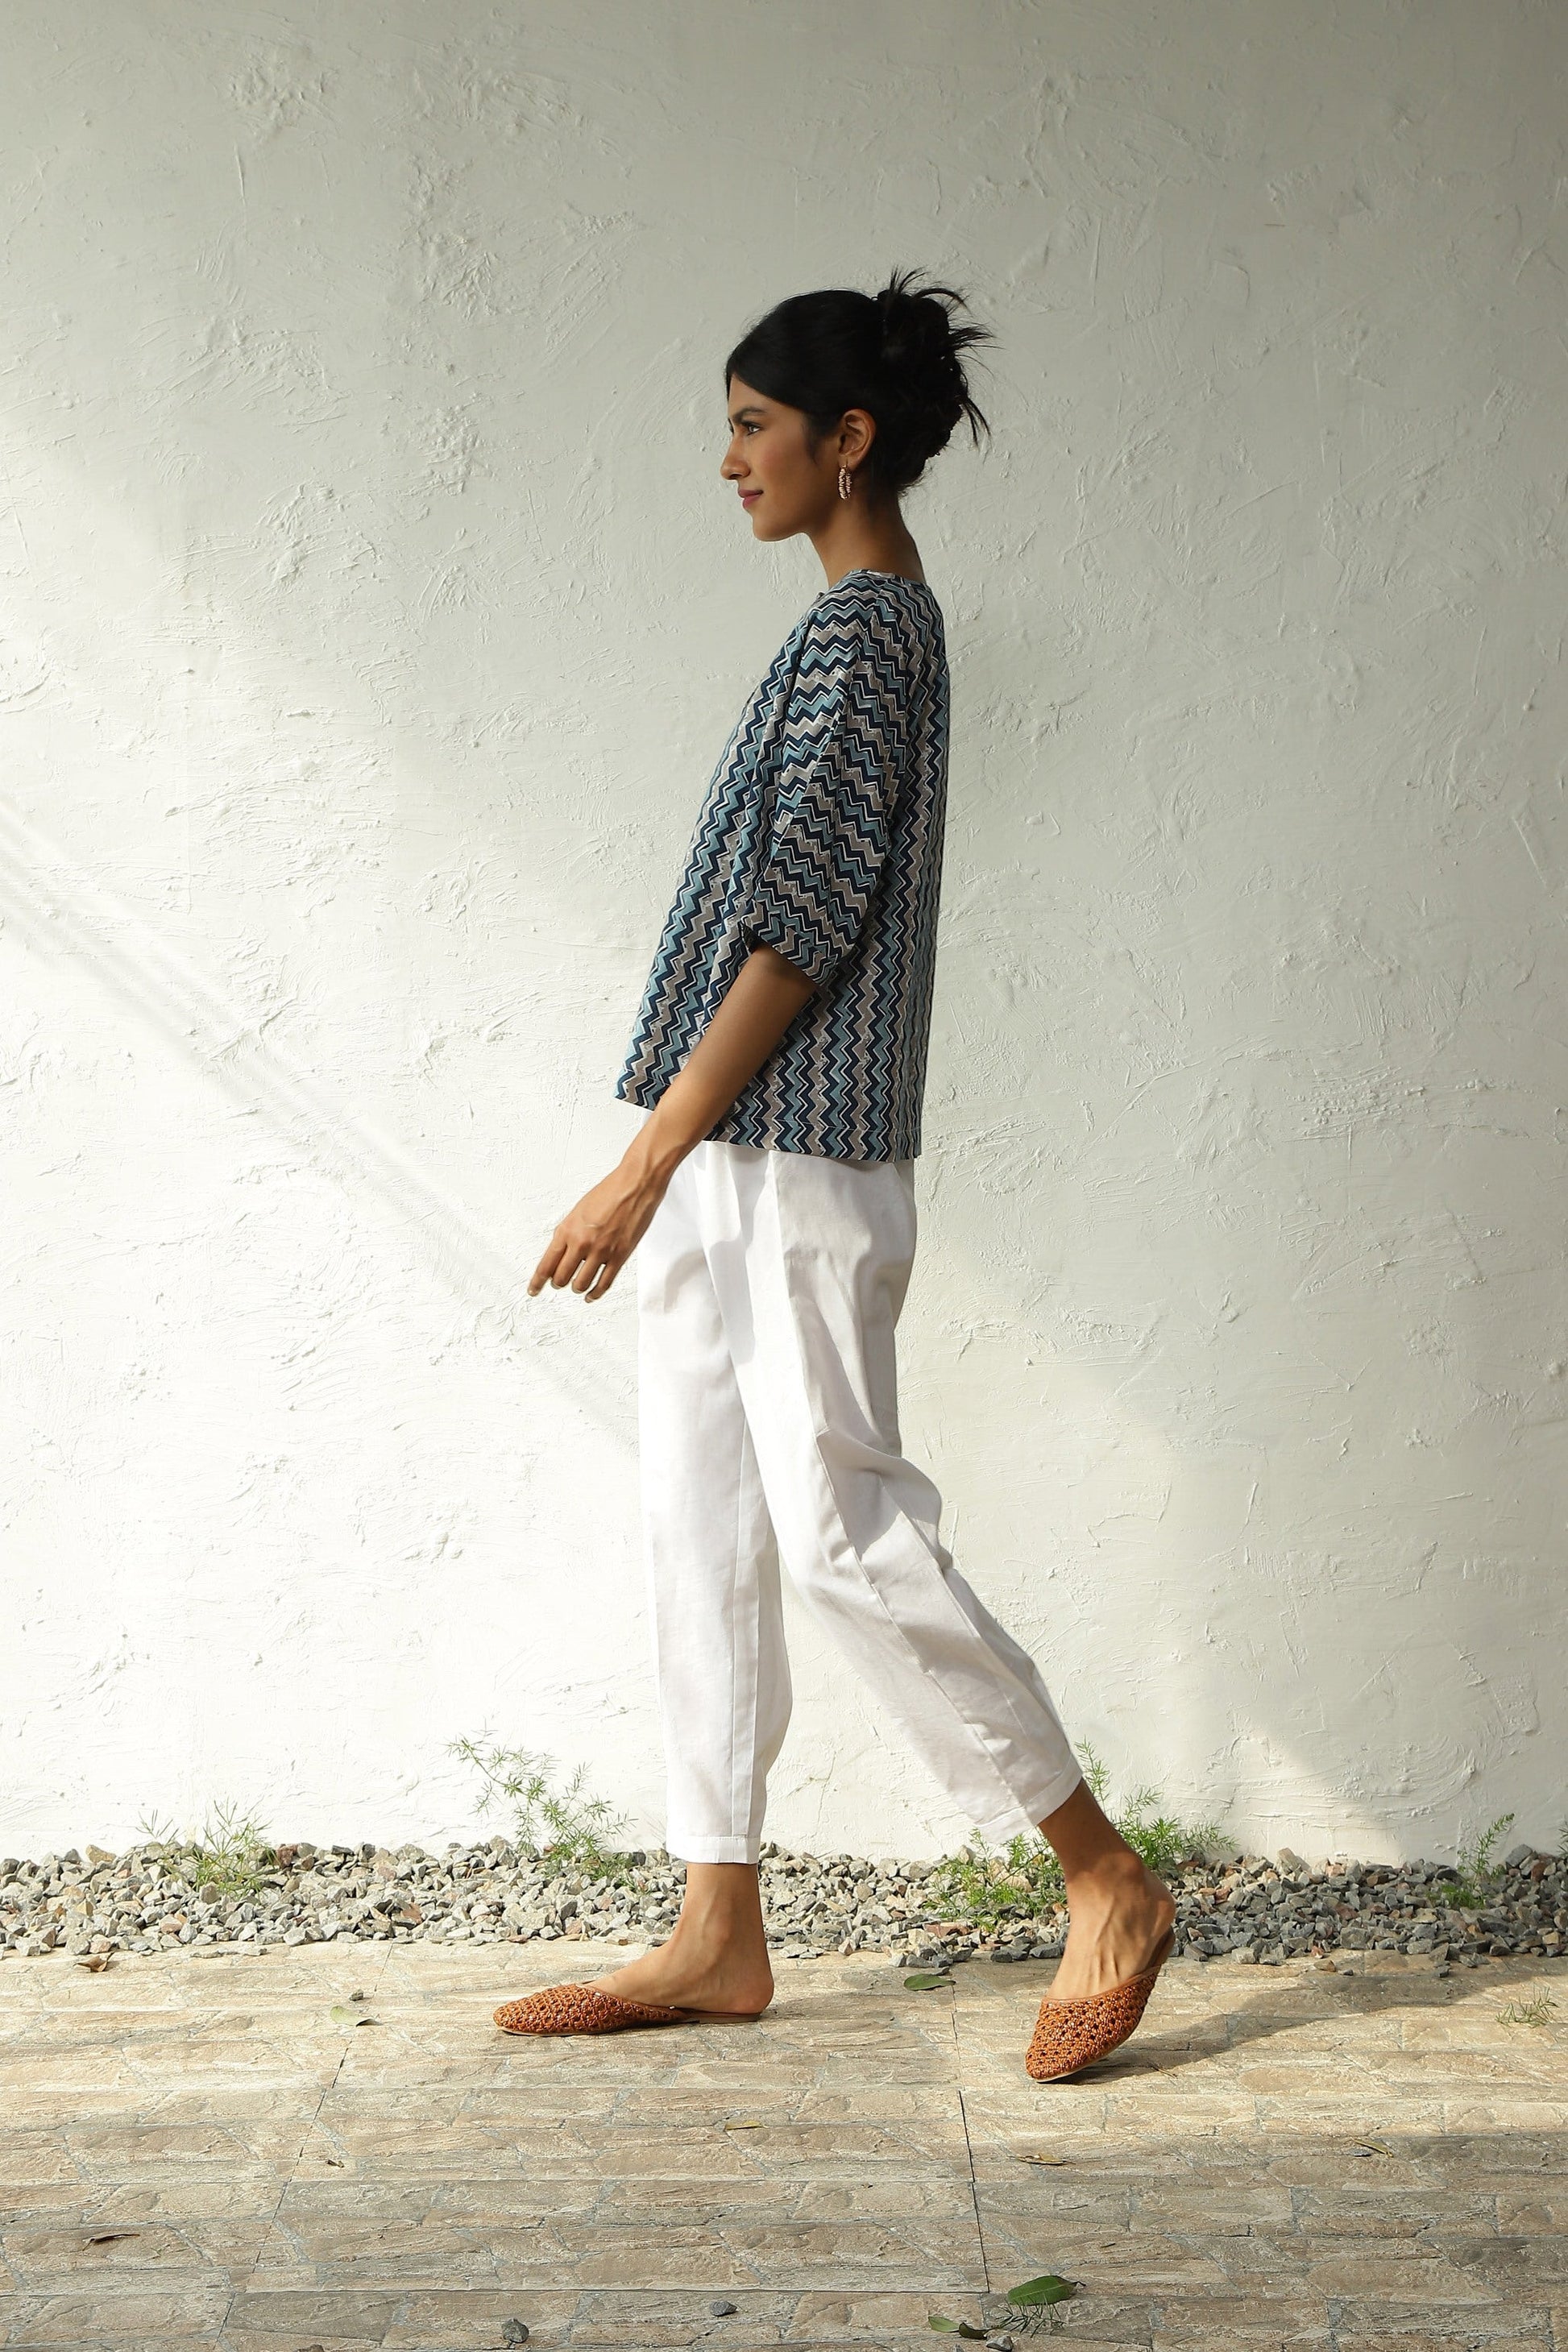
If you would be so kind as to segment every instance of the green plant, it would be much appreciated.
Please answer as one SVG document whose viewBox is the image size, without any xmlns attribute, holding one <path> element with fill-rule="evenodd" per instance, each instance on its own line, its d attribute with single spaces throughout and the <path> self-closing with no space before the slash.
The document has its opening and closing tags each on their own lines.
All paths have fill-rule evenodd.
<svg viewBox="0 0 1568 2352">
<path fill-rule="evenodd" d="M 1511 1811 L 1459 1844 L 1458 1877 L 1440 1882 L 1436 1891 L 1446 1903 L 1462 1908 L 1479 1908 L 1483 1905 L 1499 1866 L 1494 1859 L 1497 1846 L 1516 1818 Z"/>
<path fill-rule="evenodd" d="M 1552 2022 L 1553 2014 L 1558 2005 L 1555 1997 L 1543 1988 L 1528 1998 L 1506 2005 L 1498 2011 L 1498 2021 L 1504 2026 L 1521 2026 L 1546 2028 Z"/>
<path fill-rule="evenodd" d="M 977 1832 L 963 1853 L 942 1861 L 932 1874 L 932 1891 L 941 1902 L 986 1933 L 994 1931 L 1010 1917 L 1027 1918 L 1058 1906 L 1065 1899 L 1065 1885 L 1059 1863 L 1048 1843 L 1041 1837 L 1018 1834 L 1002 1850 L 991 1848 Z M 1219 1832 L 1213 1823 L 1189 1827 L 1160 1811 L 1159 1792 L 1145 1785 L 1112 1817 L 1116 1829 L 1150 1868 L 1161 1875 L 1170 1873 L 1188 1855 L 1217 1839 Z M 1096 1800 L 1104 1802 L 1109 1790 L 1109 1772 L 1094 1748 L 1083 1746 L 1084 1779 Z"/>
<path fill-rule="evenodd" d="M 1018 1834 L 1001 1851 L 990 1847 L 977 1831 L 963 1853 L 945 1858 L 931 1874 L 931 1889 L 940 1906 L 987 1933 L 994 1932 L 1008 1918 L 1027 1918 L 1054 1908 L 1065 1899 L 1065 1885 L 1058 1858 L 1044 1839 Z"/>
<path fill-rule="evenodd" d="M 276 1851 L 268 1841 L 263 1824 L 250 1813 L 240 1814 L 236 1807 L 216 1802 L 210 1808 L 203 1832 L 188 1849 L 192 1884 L 230 1900 L 254 1895 L 276 1863 Z"/>
<path fill-rule="evenodd" d="M 478 1811 L 484 1814 L 496 1806 L 510 1807 L 515 1826 L 515 1842 L 542 1858 L 558 1861 L 595 1874 L 617 1874 L 617 1855 L 608 1842 L 624 1827 L 624 1817 L 614 1811 L 606 1800 L 586 1794 L 586 1768 L 579 1765 L 563 1789 L 555 1785 L 555 1765 L 552 1758 L 494 1745 L 486 1732 L 476 1739 L 460 1739 L 450 1743 L 449 1751 L 475 1769 L 482 1781 Z"/>
<path fill-rule="evenodd" d="M 1152 1872 L 1163 1876 L 1177 1869 L 1185 1858 L 1219 1841 L 1220 1832 L 1216 1823 L 1185 1825 L 1158 1811 L 1161 1796 L 1152 1787 L 1141 1787 L 1121 1811 L 1112 1814 L 1115 1828 Z M 1097 1801 L 1106 1802 L 1110 1776 L 1096 1752 L 1086 1743 L 1083 1749 L 1085 1779 Z"/>
<path fill-rule="evenodd" d="M 254 1895 L 276 1863 L 276 1853 L 259 1820 L 232 1805 L 216 1802 L 209 1807 L 205 1826 L 199 1834 L 182 1840 L 175 1824 L 150 1811 L 142 1813 L 137 1826 L 144 1844 L 163 1848 L 165 1859 L 174 1864 L 189 1885 L 229 1899 Z"/>
</svg>

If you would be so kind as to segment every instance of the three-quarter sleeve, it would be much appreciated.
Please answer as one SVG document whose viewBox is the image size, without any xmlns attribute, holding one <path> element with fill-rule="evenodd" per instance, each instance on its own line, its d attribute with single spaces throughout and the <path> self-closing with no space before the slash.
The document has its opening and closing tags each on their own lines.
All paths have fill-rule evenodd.
<svg viewBox="0 0 1568 2352">
<path fill-rule="evenodd" d="M 888 855 L 894 806 L 905 755 L 909 698 L 908 662 L 898 627 L 870 606 L 826 609 L 808 621 L 787 698 L 763 851 L 754 882 L 739 913 L 742 929 L 757 942 L 775 949 L 820 986 L 847 957 L 859 937 Z"/>
</svg>

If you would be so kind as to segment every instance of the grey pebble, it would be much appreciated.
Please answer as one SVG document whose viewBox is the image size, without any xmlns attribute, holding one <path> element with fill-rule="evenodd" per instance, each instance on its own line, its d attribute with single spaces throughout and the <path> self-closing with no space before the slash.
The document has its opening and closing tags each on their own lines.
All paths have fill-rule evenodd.
<svg viewBox="0 0 1568 2352">
<path fill-rule="evenodd" d="M 499 1837 L 437 1854 L 416 1846 L 283 1844 L 279 1862 L 231 1895 L 196 1885 L 196 1851 L 187 1843 L 147 1842 L 115 1854 L 97 1846 L 35 1860 L 0 1858 L 0 1951 L 32 1956 L 173 1949 L 254 1951 L 335 1940 L 418 1940 L 461 1946 L 579 1940 L 598 1954 L 667 1936 L 679 1915 L 684 1868 L 659 1849 L 624 1854 L 603 1874 L 559 1865 Z M 1286 1847 L 1274 1858 L 1194 1859 L 1170 1875 L 1177 1904 L 1177 1954 L 1269 1968 L 1324 1953 L 1403 1953 L 1429 1967 L 1473 1967 L 1488 1957 L 1560 1954 L 1568 1948 L 1568 1864 L 1560 1857 L 1517 1846 L 1468 1909 L 1443 1899 L 1457 1875 L 1450 1864 L 1307 1862 Z M 760 1869 L 771 1947 L 791 1959 L 865 1951 L 910 1969 L 950 1969 L 972 1959 L 1047 1961 L 1060 1955 L 1067 1922 L 1063 1906 L 1002 1919 L 995 1937 L 952 1925 L 953 1901 L 934 1885 L 934 1863 L 796 1853 L 765 1845 Z"/>
<path fill-rule="evenodd" d="M 715 2317 L 726 2317 L 736 2314 L 738 2307 L 733 2302 L 721 2298 L 711 2301 L 709 2306 L 710 2315 Z"/>
<path fill-rule="evenodd" d="M 509 2347 L 524 2346 L 529 2341 L 530 2332 L 527 2325 L 515 2318 L 504 2322 L 501 2332 L 502 2343 Z"/>
</svg>

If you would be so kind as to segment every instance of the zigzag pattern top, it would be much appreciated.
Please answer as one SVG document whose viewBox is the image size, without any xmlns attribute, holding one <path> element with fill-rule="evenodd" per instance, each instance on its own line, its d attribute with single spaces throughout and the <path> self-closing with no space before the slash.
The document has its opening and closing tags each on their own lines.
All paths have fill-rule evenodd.
<svg viewBox="0 0 1568 2352">
<path fill-rule="evenodd" d="M 841 575 L 801 616 L 745 707 L 708 787 L 615 1090 L 619 1098 L 651 1108 L 679 1069 L 752 948 L 771 944 L 818 984 L 777 1045 L 709 1134 L 714 1139 L 859 1161 L 918 1155 L 933 983 L 948 766 L 949 678 L 941 607 L 928 584 L 862 567 Z"/>
</svg>

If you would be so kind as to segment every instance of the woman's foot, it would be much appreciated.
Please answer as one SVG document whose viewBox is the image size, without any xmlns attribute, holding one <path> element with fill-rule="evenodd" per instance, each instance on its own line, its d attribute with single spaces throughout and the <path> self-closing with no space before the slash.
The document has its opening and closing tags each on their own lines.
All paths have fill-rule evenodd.
<svg viewBox="0 0 1568 2352">
<path fill-rule="evenodd" d="M 1058 2001 L 1097 1995 L 1148 1969 L 1175 1919 L 1175 1905 L 1166 1885 L 1128 1849 L 1121 1854 L 1109 1853 L 1091 1869 L 1075 1874 L 1067 1883 L 1070 1926 L 1063 1957 L 1050 1987 L 1050 1997 Z"/>
<path fill-rule="evenodd" d="M 624 2000 L 735 2015 L 761 2013 L 772 2000 L 773 1990 L 755 1867 L 742 1864 L 690 1864 L 680 1917 L 668 1939 L 623 1968 L 593 1979 L 595 1989 Z"/>
<path fill-rule="evenodd" d="M 1147 1868 L 1107 1817 L 1086 1781 L 1080 1780 L 1069 1797 L 1038 1825 L 1062 1863 L 1071 1924 L 1063 1956 L 1048 1996 L 1059 2001 L 1095 1996 L 1149 1969 L 1175 1916 L 1175 1905 L 1164 1883 Z"/>
</svg>

